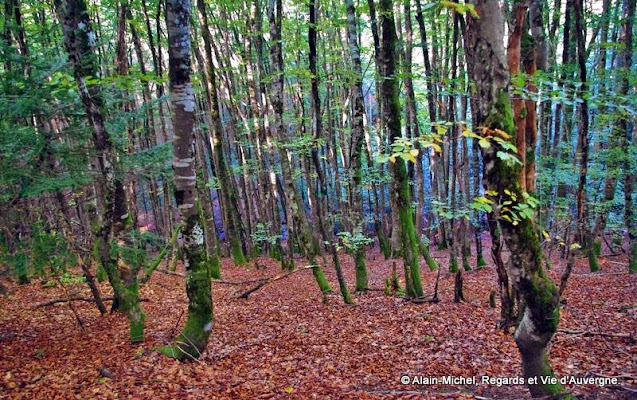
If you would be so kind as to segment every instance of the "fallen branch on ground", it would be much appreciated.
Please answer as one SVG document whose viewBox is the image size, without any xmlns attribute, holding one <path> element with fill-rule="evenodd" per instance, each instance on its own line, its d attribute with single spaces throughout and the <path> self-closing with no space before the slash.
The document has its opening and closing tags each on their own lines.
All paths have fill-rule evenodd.
<svg viewBox="0 0 637 400">
<path fill-rule="evenodd" d="M 624 374 L 614 375 L 606 375 L 594 372 L 588 372 L 591 374 L 598 377 L 609 378 L 616 378 L 620 379 L 622 378 L 626 379 L 637 380 L 637 375 Z"/>
<path fill-rule="evenodd" d="M 76 301 L 95 302 L 95 299 L 92 297 L 85 297 L 76 296 L 68 298 L 58 298 L 36 304 L 33 308 L 35 309 L 37 308 L 44 307 L 52 305 L 59 303 L 65 303 L 71 301 Z M 103 297 L 101 301 L 113 301 L 114 298 L 111 296 L 109 297 Z M 150 300 L 146 298 L 142 298 L 138 300 L 141 302 L 146 302 Z"/>
<path fill-rule="evenodd" d="M 170 275 L 178 276 L 183 277 L 185 277 L 185 274 L 179 272 L 173 271 L 171 271 L 167 269 L 157 269 L 157 271 Z"/>
<path fill-rule="evenodd" d="M 601 336 L 608 337 L 625 338 L 632 339 L 633 335 L 621 333 L 616 333 L 618 334 L 612 333 L 600 332 L 580 330 L 560 329 L 559 328 L 558 333 L 561 333 L 582 336 Z"/>
<path fill-rule="evenodd" d="M 248 280 L 244 281 L 229 281 L 213 279 L 212 282 L 214 283 L 232 285 L 239 285 L 251 283 L 261 282 L 261 281 L 269 279 L 269 277 L 264 277 L 266 278 L 261 278 Z"/>
<path fill-rule="evenodd" d="M 433 297 L 435 298 L 418 297 L 416 298 L 405 298 L 405 300 L 415 304 L 430 303 L 436 303 L 440 301 L 439 298 Z"/>
<path fill-rule="evenodd" d="M 259 281 L 257 285 L 246 291 L 237 298 L 241 298 L 248 299 L 249 295 L 266 285 L 284 278 L 288 277 L 293 274 L 300 271 L 309 269 L 318 268 L 318 265 L 311 265 L 307 266 L 301 267 L 300 268 L 280 274 L 269 278 L 265 278 Z"/>
</svg>

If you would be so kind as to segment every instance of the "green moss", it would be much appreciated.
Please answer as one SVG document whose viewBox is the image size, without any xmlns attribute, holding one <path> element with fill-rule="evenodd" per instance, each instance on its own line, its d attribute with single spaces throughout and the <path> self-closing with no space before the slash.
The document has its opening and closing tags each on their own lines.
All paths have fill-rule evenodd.
<svg viewBox="0 0 637 400">
<path fill-rule="evenodd" d="M 459 268 L 459 266 L 458 261 L 456 256 L 452 254 L 450 257 L 449 272 L 454 274 L 458 272 Z"/>
<path fill-rule="evenodd" d="M 129 321 L 130 327 L 129 331 L 131 343 L 139 343 L 143 342 L 144 338 L 145 322 L 146 316 L 144 312 L 137 306 L 136 309 L 129 311 Z"/>
<path fill-rule="evenodd" d="M 290 257 L 283 256 L 281 259 L 281 266 L 283 270 L 294 270 L 295 267 L 293 259 Z"/>
<path fill-rule="evenodd" d="M 434 271 L 438 269 L 439 267 L 437 263 L 433 257 L 431 255 L 427 246 L 424 246 L 423 249 L 422 253 L 424 256 L 427 265 L 430 270 L 430 271 Z"/>
<path fill-rule="evenodd" d="M 344 279 L 339 279 L 339 288 L 343 298 L 345 304 L 355 304 L 351 296 L 347 287 Z M 338 253 L 334 252 L 333 251 L 332 256 L 335 268 L 338 274 L 341 268 Z M 313 268 L 316 269 L 318 268 Z"/>
<path fill-rule="evenodd" d="M 485 267 L 487 264 L 483 256 L 480 256 L 477 260 L 477 269 L 481 269 Z"/>
<path fill-rule="evenodd" d="M 321 292 L 322 292 L 323 295 L 328 294 L 333 292 L 333 291 L 322 270 L 320 267 L 315 267 L 317 268 L 312 268 L 313 274 Z M 312 263 L 315 264 L 317 263 Z"/>
<path fill-rule="evenodd" d="M 469 257 L 465 255 L 464 254 L 462 258 L 463 266 L 464 270 L 467 271 L 471 271 L 471 267 L 469 261 Z"/>
<path fill-rule="evenodd" d="M 242 247 L 241 242 L 239 238 L 236 237 L 231 239 L 231 253 L 234 264 L 238 266 L 247 265 L 247 260 L 244 254 Z"/>
<path fill-rule="evenodd" d="M 221 266 L 220 261 L 218 257 L 215 253 L 211 253 L 213 254 L 208 255 L 208 261 L 207 263 L 209 271 L 210 277 L 214 279 L 221 279 L 221 272 L 220 268 Z"/>
<path fill-rule="evenodd" d="M 164 345 L 166 346 L 161 346 L 155 347 L 152 349 L 170 358 L 178 359 L 178 354 L 181 353 L 177 347 L 172 345 Z"/>
<path fill-rule="evenodd" d="M 601 238 L 600 240 L 599 238 L 594 241 L 592 246 L 593 252 L 593 254 L 597 257 L 599 257 L 601 254 L 601 246 L 602 248 Z"/>
<path fill-rule="evenodd" d="M 544 396 L 558 396 L 557 398 L 564 400 L 575 398 L 566 392 L 566 389 L 559 382 L 552 384 L 542 384 L 540 379 L 538 379 L 538 385 L 541 389 Z M 544 363 L 542 376 L 556 377 L 548 361 L 546 354 L 544 354 Z"/>
<path fill-rule="evenodd" d="M 380 231 L 376 234 L 378 234 L 379 244 L 381 250 L 386 260 L 390 259 L 392 251 L 390 242 L 386 235 L 381 231 Z"/>
<path fill-rule="evenodd" d="M 404 160 L 399 158 L 396 162 L 395 167 L 395 173 L 398 180 L 401 200 L 398 205 L 398 213 L 402 246 L 402 256 L 406 268 L 410 270 L 411 279 L 406 281 L 407 285 L 406 290 L 407 295 L 413 297 L 422 297 L 424 294 L 422 286 L 420 269 L 419 264 L 419 241 L 416 234 L 410 202 L 409 184 Z"/>
<path fill-rule="evenodd" d="M 533 320 L 539 332 L 552 334 L 556 332 L 559 323 L 560 315 L 558 299 L 559 297 L 557 288 L 551 280 L 543 274 L 532 274 L 530 282 L 532 287 L 526 288 L 523 280 L 522 291 L 531 290 L 524 296 L 527 301 L 527 305 L 533 312 Z"/>
<path fill-rule="evenodd" d="M 181 247 L 177 246 L 176 250 L 173 253 L 173 257 L 171 263 L 170 269 L 172 272 L 176 271 L 177 265 L 179 260 L 182 259 L 183 253 L 182 255 L 183 252 Z"/>
<path fill-rule="evenodd" d="M 276 244 L 271 246 L 269 251 L 269 255 L 270 257 L 279 261 L 282 261 L 282 252 L 280 242 Z"/>
<path fill-rule="evenodd" d="M 186 289 L 189 300 L 188 310 L 188 314 L 185 326 L 174 342 L 175 352 L 174 358 L 181 360 L 197 358 L 202 354 L 207 345 L 209 336 L 212 329 L 212 305 L 210 279 L 206 265 L 200 261 L 199 263 L 192 264 L 191 270 L 187 271 L 186 282 Z M 191 257 L 189 262 L 193 262 L 196 257 Z M 196 246 L 201 248 L 201 252 L 203 252 L 203 246 Z M 195 256 L 199 251 L 195 250 Z"/>
<path fill-rule="evenodd" d="M 355 258 L 355 264 L 356 284 L 355 291 L 364 291 L 368 289 L 368 275 L 366 265 L 365 254 L 365 250 L 363 246 L 360 246 L 360 248 L 356 249 Z"/>
<path fill-rule="evenodd" d="M 133 343 L 138 343 L 143 341 L 144 337 L 145 320 L 146 316 L 139 304 L 139 285 L 136 278 L 132 280 L 134 281 L 127 285 L 123 285 L 123 292 L 120 301 L 120 310 L 128 315 L 129 322 L 130 342 Z"/>
<path fill-rule="evenodd" d="M 488 116 L 487 117 L 484 125 L 489 127 L 492 129 L 499 129 L 510 134 L 514 135 L 516 131 L 514 123 L 513 112 L 511 105 L 510 98 L 507 90 L 501 89 L 497 96 L 497 100 Z"/>
</svg>

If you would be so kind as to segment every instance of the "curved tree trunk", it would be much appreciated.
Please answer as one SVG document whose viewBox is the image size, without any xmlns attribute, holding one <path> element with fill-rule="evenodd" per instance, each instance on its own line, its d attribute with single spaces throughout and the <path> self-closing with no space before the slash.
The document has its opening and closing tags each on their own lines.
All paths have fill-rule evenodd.
<svg viewBox="0 0 637 400">
<path fill-rule="evenodd" d="M 557 329 L 559 318 L 559 294 L 556 286 L 546 275 L 542 267 L 542 255 L 533 220 L 525 217 L 516 225 L 505 219 L 499 218 L 503 238 L 511 252 L 510 271 L 515 284 L 519 289 L 525 304 L 524 315 L 515 334 L 515 339 L 521 354 L 523 369 L 525 378 L 537 377 L 538 383 L 528 385 L 532 395 L 537 397 L 564 393 L 562 385 L 549 385 L 542 383 L 541 376 L 554 376 L 547 355 L 547 345 Z M 469 51 L 467 62 L 473 64 L 472 78 L 476 84 L 477 94 L 475 125 L 484 127 L 482 134 L 488 137 L 496 135 L 514 144 L 516 132 L 508 89 L 509 77 L 503 42 L 504 33 L 501 9 L 497 0 L 475 0 L 475 6 L 480 18 L 468 17 L 467 38 Z M 500 159 L 496 154 L 501 150 L 493 139 L 490 146 L 483 150 L 484 182 L 485 189 L 497 192 L 493 199 L 496 204 L 506 190 L 522 202 L 524 198 L 520 182 L 520 165 Z"/>
</svg>

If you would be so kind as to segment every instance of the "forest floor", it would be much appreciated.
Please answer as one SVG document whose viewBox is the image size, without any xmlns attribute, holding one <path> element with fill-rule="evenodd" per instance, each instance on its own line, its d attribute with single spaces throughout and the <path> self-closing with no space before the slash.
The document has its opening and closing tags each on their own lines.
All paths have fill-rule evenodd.
<svg viewBox="0 0 637 400">
<path fill-rule="evenodd" d="M 180 363 L 153 352 L 152 347 L 167 344 L 184 322 L 187 300 L 182 277 L 156 272 L 150 282 L 142 288 L 143 307 L 147 313 L 146 338 L 142 345 L 129 346 L 127 318 L 118 313 L 101 316 L 92 303 L 73 302 L 85 328 L 81 329 L 66 303 L 36 308 L 39 302 L 65 296 L 61 286 L 44 289 L 38 281 L 23 286 L 9 285 L 10 293 L 0 298 L 0 398 L 31 399 L 101 398 L 162 399 L 346 399 L 443 398 L 516 399 L 529 397 L 526 386 L 481 384 L 482 376 L 510 378 L 522 375 L 520 360 L 513 336 L 495 328 L 500 310 L 488 307 L 489 292 L 498 285 L 494 266 L 464 273 L 466 303 L 453 304 L 453 277 L 447 273 L 447 252 L 433 251 L 442 268 L 438 303 L 415 304 L 396 297 L 387 297 L 382 290 L 384 279 L 391 274 L 392 265 L 374 248 L 367 253 L 372 291 L 355 296 L 356 306 L 344 305 L 337 291 L 325 305 L 308 269 L 266 286 L 244 300 L 236 297 L 249 287 L 213 283 L 214 327 L 208 349 L 200 361 Z M 628 275 L 625 255 L 600 259 L 601 272 L 589 274 L 586 260 L 578 260 L 564 296 L 559 329 L 630 335 L 626 338 L 558 332 L 551 343 L 550 357 L 558 376 L 586 377 L 619 376 L 619 386 L 568 385 L 573 394 L 583 398 L 635 398 L 637 391 L 637 346 L 633 338 L 637 330 L 637 275 Z M 223 278 L 234 282 L 280 274 L 279 264 L 266 258 L 257 260 L 265 269 L 234 267 L 229 260 L 223 260 Z M 477 377 L 478 385 L 404 385 L 399 382 L 404 375 L 432 377 Z M 431 296 L 437 273 L 428 271 L 423 261 L 423 285 Z M 557 282 L 566 263 L 554 257 L 550 276 Z M 91 296 L 84 283 L 66 286 L 72 295 Z M 349 283 L 353 283 L 353 261 L 345 255 L 342 262 Z M 332 267 L 324 269 L 334 289 L 338 288 Z M 111 379 L 101 376 L 104 367 L 110 371 Z M 101 284 L 104 297 L 109 294 L 108 285 Z M 397 260 L 399 274 L 403 265 Z"/>
</svg>

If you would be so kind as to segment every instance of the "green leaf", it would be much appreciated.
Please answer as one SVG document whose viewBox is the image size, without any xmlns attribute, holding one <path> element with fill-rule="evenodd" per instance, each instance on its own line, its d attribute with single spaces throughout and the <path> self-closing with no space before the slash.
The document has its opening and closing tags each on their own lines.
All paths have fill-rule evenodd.
<svg viewBox="0 0 637 400">
<path fill-rule="evenodd" d="M 497 151 L 496 156 L 502 160 L 506 162 L 512 162 L 517 164 L 522 165 L 522 164 L 516 155 L 509 153 L 501 151 Z"/>
</svg>

